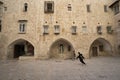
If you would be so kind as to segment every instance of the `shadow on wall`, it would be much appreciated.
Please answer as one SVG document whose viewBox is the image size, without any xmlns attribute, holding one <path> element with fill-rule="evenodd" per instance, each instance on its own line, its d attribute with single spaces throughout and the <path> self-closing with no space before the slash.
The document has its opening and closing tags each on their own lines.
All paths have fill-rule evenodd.
<svg viewBox="0 0 120 80">
<path fill-rule="evenodd" d="M 73 53 L 74 49 L 71 43 L 68 41 L 64 39 L 59 39 L 54 42 L 53 43 L 50 47 L 49 54 L 49 58 L 54 59 L 70 59 L 74 57 Z"/>
<path fill-rule="evenodd" d="M 108 42 L 110 41 L 108 41 L 103 38 L 99 38 L 95 40 L 94 40 L 92 44 L 91 43 L 90 52 L 89 53 L 90 57 L 103 56 L 109 56 L 113 54 L 111 53 L 113 53 L 111 44 Z"/>
<path fill-rule="evenodd" d="M 34 47 L 31 43 L 26 40 L 22 39 L 19 39 L 15 41 L 8 46 L 7 58 L 10 59 L 16 59 L 17 57 L 17 59 L 21 56 L 34 56 Z"/>
</svg>

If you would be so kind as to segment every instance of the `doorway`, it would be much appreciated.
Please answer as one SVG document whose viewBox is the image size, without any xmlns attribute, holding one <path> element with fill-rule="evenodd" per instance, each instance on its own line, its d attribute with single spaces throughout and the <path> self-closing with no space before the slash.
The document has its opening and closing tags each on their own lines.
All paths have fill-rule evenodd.
<svg viewBox="0 0 120 80">
<path fill-rule="evenodd" d="M 34 46 L 28 41 L 23 39 L 19 39 L 11 43 L 8 47 L 8 51 L 7 58 L 10 59 L 14 59 L 18 58 L 18 60 L 20 56 L 34 56 Z"/>
<path fill-rule="evenodd" d="M 19 58 L 19 56 L 21 56 L 25 55 L 25 46 L 23 45 L 15 45 L 14 48 L 14 58 Z"/>
<path fill-rule="evenodd" d="M 94 57 L 98 56 L 98 54 L 97 47 L 92 47 L 92 56 Z"/>
</svg>

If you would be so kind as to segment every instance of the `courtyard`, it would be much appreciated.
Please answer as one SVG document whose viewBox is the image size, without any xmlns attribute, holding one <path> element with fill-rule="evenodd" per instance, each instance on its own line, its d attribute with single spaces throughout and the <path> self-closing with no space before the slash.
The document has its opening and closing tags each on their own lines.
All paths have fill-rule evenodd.
<svg viewBox="0 0 120 80">
<path fill-rule="evenodd" d="M 99 56 L 101 57 L 94 57 L 90 59 L 85 59 L 85 61 L 87 65 L 82 65 L 79 61 L 79 60 L 45 60 L 4 60 L 0 61 L 0 80 L 120 80 L 120 57 L 110 57 L 112 56 L 107 57 L 103 57 Z"/>
</svg>

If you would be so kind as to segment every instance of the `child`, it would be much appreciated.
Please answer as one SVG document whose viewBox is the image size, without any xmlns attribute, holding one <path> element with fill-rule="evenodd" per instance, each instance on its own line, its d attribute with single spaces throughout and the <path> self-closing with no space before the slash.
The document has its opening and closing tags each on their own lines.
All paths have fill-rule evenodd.
<svg viewBox="0 0 120 80">
<path fill-rule="evenodd" d="M 82 60 L 85 59 L 81 53 L 79 51 L 78 53 L 79 55 L 77 57 L 78 60 L 78 57 L 81 63 L 86 65 L 86 63 Z"/>
</svg>

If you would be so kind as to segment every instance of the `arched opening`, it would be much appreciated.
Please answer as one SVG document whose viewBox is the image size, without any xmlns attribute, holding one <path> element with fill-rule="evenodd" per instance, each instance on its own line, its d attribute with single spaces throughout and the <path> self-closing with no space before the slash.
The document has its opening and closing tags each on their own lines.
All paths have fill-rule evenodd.
<svg viewBox="0 0 120 80">
<path fill-rule="evenodd" d="M 27 12 L 28 8 L 28 4 L 26 3 L 24 3 L 24 11 Z"/>
<path fill-rule="evenodd" d="M 49 55 L 50 58 L 61 59 L 71 59 L 75 56 L 74 55 L 73 53 L 74 49 L 71 43 L 64 39 L 59 39 L 57 40 L 52 44 L 50 48 Z"/>
<path fill-rule="evenodd" d="M 14 41 L 13 43 L 8 46 L 8 52 L 7 56 L 8 54 L 8 59 L 12 59 L 19 58 L 21 56 L 34 56 L 34 46 L 29 42 L 25 40 L 21 39 Z"/>
<path fill-rule="evenodd" d="M 91 43 L 90 52 L 90 57 L 103 56 L 107 56 L 112 54 L 112 47 L 110 43 L 106 40 L 102 38 L 97 38 L 99 39 L 94 40 L 92 44 Z"/>
</svg>

